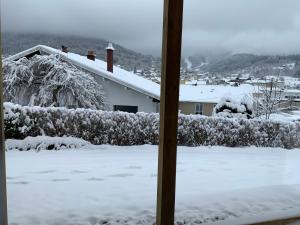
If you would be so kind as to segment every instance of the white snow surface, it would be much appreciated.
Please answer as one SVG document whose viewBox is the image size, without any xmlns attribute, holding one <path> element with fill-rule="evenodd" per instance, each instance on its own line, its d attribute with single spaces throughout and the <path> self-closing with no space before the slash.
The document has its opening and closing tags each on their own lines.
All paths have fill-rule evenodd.
<svg viewBox="0 0 300 225">
<path fill-rule="evenodd" d="M 6 152 L 7 160 L 8 202 L 9 218 L 9 225 L 89 225 L 102 224 L 121 225 L 153 224 L 155 220 L 157 174 L 157 146 L 141 146 L 121 147 L 104 145 L 99 147 L 90 145 L 79 149 L 55 151 L 10 151 Z M 274 214 L 286 215 L 292 211 L 300 211 L 300 149 L 291 151 L 279 149 L 249 147 L 245 148 L 207 147 L 178 147 L 177 176 L 176 211 L 176 221 L 189 225 L 203 222 L 207 223 L 218 221 L 222 224 L 232 220 L 241 221 L 245 218 L 258 218 L 263 215 Z"/>
<path fill-rule="evenodd" d="M 270 119 L 274 121 L 285 122 L 289 122 L 300 121 L 300 112 L 299 110 L 295 110 L 293 111 L 288 112 L 290 113 L 280 112 L 279 112 L 271 114 Z"/>
<path fill-rule="evenodd" d="M 245 96 L 252 96 L 253 93 L 255 93 L 255 89 L 252 85 L 246 84 L 244 84 L 237 87 L 226 85 L 228 86 L 222 85 L 199 85 L 195 86 L 187 85 L 180 85 L 180 101 L 189 102 L 200 102 L 215 103 L 219 103 L 222 99 L 224 96 L 229 97 L 234 99 L 238 101 L 242 100 Z"/>
</svg>

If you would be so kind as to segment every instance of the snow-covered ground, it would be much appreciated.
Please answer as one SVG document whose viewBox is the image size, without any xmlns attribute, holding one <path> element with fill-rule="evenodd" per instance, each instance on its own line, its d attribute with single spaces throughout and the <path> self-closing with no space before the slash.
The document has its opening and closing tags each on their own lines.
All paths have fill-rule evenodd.
<svg viewBox="0 0 300 225">
<path fill-rule="evenodd" d="M 299 110 L 295 110 L 293 111 L 292 111 L 288 113 L 282 112 L 271 114 L 270 119 L 274 121 L 287 122 L 300 121 L 300 112 Z M 263 116 L 262 117 L 263 119 Z"/>
<path fill-rule="evenodd" d="M 122 225 L 152 224 L 155 220 L 156 191 L 157 177 L 157 146 L 142 146 L 122 147 L 106 146 L 86 146 L 79 149 L 73 149 L 57 151 L 34 151 L 22 152 L 13 150 L 7 152 L 7 157 L 9 225 L 88 225 L 101 224 Z M 198 148 L 179 147 L 178 156 L 176 209 L 176 220 L 182 222 L 177 224 L 196 224 L 221 220 L 229 221 L 233 219 L 239 219 L 259 216 L 270 213 L 283 215 L 292 211 L 300 211 L 300 149 L 292 150 L 257 148 L 196 147 Z"/>
</svg>

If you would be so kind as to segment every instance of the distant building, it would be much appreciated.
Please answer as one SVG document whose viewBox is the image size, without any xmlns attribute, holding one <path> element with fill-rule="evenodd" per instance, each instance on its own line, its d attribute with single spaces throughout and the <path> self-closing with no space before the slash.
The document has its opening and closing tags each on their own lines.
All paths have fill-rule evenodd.
<svg viewBox="0 0 300 225">
<path fill-rule="evenodd" d="M 277 88 L 282 89 L 283 89 L 285 85 L 284 81 L 268 79 L 250 79 L 243 82 L 246 84 L 248 84 L 259 87 L 264 87 L 269 88 L 273 85 L 274 88 L 274 84 Z"/>
<path fill-rule="evenodd" d="M 282 92 L 282 103 L 280 105 L 281 107 L 288 108 L 295 108 L 299 109 L 300 107 L 300 90 L 296 89 L 287 89 Z"/>
</svg>

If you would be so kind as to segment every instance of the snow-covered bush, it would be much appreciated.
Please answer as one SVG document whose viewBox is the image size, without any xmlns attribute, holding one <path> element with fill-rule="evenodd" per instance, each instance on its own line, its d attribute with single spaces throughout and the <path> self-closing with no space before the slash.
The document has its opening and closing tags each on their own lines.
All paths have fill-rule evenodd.
<svg viewBox="0 0 300 225">
<path fill-rule="evenodd" d="M 52 107 L 45 108 L 39 107 L 24 107 L 10 103 L 5 103 L 5 122 L 6 138 L 15 139 L 31 136 L 38 136 L 42 135 L 53 136 L 71 136 L 81 138 L 94 144 L 132 145 L 153 144 L 158 144 L 159 140 L 159 115 L 152 113 L 141 113 L 133 114 L 122 112 L 111 112 L 87 109 L 71 109 Z M 231 119 L 219 117 L 208 117 L 196 115 L 180 115 L 178 127 L 178 144 L 188 146 L 212 145 L 231 146 L 251 146 L 296 148 L 300 148 L 300 123 L 295 122 L 289 123 L 283 123 L 266 120 Z"/>
<path fill-rule="evenodd" d="M 226 96 L 228 97 L 223 97 L 221 101 L 216 105 L 213 111 L 213 116 L 229 118 L 238 118 L 249 119 L 253 118 L 253 106 L 251 101 L 250 101 L 245 97 L 240 101 L 232 99 L 233 98 Z"/>
<path fill-rule="evenodd" d="M 59 150 L 73 148 L 71 149 L 78 148 L 79 148 L 90 145 L 90 143 L 81 139 L 72 137 L 52 137 L 42 136 L 39 136 L 35 137 L 27 137 L 23 140 L 10 139 L 6 140 L 5 145 L 6 149 L 9 150 L 13 150 L 26 151 L 33 150 L 37 151 L 44 150 Z"/>
<path fill-rule="evenodd" d="M 9 103 L 9 107 L 5 106 L 4 114 L 5 122 L 5 135 L 8 137 L 13 137 L 16 139 L 22 139 L 26 137 L 27 131 L 28 133 L 33 126 L 33 120 L 28 116 L 24 113 L 23 108 L 18 105 L 10 104 Z"/>
<path fill-rule="evenodd" d="M 60 59 L 58 55 L 36 55 L 30 59 L 22 58 L 18 61 L 6 60 L 3 63 L 4 89 L 4 96 L 6 101 L 8 101 L 23 105 L 36 106 L 44 106 L 42 107 L 52 106 L 72 108 L 82 108 L 105 109 L 104 94 L 101 84 L 97 83 L 91 75 L 84 71 Z"/>
</svg>

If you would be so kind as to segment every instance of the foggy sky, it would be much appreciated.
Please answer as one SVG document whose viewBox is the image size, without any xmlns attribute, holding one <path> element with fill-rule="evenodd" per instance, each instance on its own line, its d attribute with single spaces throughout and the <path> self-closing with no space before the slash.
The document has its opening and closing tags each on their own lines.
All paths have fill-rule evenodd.
<svg viewBox="0 0 300 225">
<path fill-rule="evenodd" d="M 113 41 L 124 46 L 140 52 L 159 55 L 161 51 L 162 27 L 163 0 L 1 0 L 1 27 L 2 31 L 33 32 L 75 35 L 90 37 L 97 37 Z M 300 53 L 300 0 L 185 0 L 183 36 L 183 55 L 214 53 L 225 51 L 236 53 L 243 52 L 261 54 L 287 54 Z"/>
</svg>

